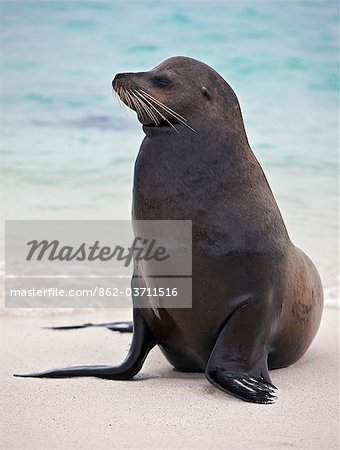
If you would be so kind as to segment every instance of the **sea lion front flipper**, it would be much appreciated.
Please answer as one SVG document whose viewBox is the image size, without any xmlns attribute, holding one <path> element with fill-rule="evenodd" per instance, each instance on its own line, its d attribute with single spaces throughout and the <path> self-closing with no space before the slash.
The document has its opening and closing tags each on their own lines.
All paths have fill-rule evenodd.
<svg viewBox="0 0 340 450">
<path fill-rule="evenodd" d="M 268 307 L 256 299 L 251 299 L 231 314 L 221 330 L 209 359 L 205 373 L 208 380 L 220 389 L 245 401 L 264 404 L 273 403 L 276 398 L 274 394 L 275 386 L 271 383 L 267 366 L 268 352 L 266 346 L 269 334 Z"/>
<path fill-rule="evenodd" d="M 155 346 L 156 341 L 153 335 L 150 331 L 139 309 L 134 308 L 134 331 L 131 346 L 128 354 L 125 360 L 118 366 L 99 365 L 87 366 L 78 366 L 52 370 L 38 373 L 24 374 L 16 374 L 13 376 L 20 377 L 47 378 L 90 377 L 91 376 L 108 379 L 119 380 L 125 380 L 133 378 L 141 369 L 144 362 L 149 352 Z"/>
<path fill-rule="evenodd" d="M 45 329 L 54 330 L 67 330 L 80 329 L 92 327 L 104 327 L 112 331 L 117 331 L 123 333 L 132 333 L 133 331 L 133 322 L 131 321 L 124 321 L 120 322 L 102 323 L 95 324 L 97 323 L 89 323 L 73 325 L 60 326 L 48 327 L 44 327 Z"/>
</svg>

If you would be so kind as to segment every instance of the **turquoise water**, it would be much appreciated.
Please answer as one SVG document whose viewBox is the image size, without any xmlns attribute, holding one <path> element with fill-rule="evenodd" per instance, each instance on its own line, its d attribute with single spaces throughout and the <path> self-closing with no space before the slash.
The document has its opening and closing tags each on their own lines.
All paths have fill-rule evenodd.
<svg viewBox="0 0 340 450">
<path fill-rule="evenodd" d="M 143 134 L 133 112 L 115 102 L 112 96 L 110 84 L 115 72 L 148 70 L 169 56 L 186 55 L 202 60 L 220 72 L 233 87 L 240 101 L 250 142 L 266 173 L 282 212 L 292 239 L 312 257 L 321 273 L 329 302 L 337 297 L 337 261 L 338 105 L 338 2 L 291 1 L 193 2 L 154 2 L 150 1 L 92 2 L 83 1 L 7 2 L 1 1 L 1 170 L 2 198 L 1 219 L 78 219 L 104 219 L 129 218 L 130 212 L 133 165 Z"/>
</svg>

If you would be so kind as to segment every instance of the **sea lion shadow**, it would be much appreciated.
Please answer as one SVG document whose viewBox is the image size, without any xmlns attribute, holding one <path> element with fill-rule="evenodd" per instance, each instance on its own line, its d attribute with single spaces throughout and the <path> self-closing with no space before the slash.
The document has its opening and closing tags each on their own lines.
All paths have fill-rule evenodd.
<svg viewBox="0 0 340 450">
<path fill-rule="evenodd" d="M 143 381 L 155 379 L 181 379 L 183 380 L 202 379 L 206 378 L 203 372 L 188 372 L 180 371 L 174 368 L 169 367 L 165 369 L 161 372 L 157 374 L 153 375 L 142 374 L 134 378 L 134 381 Z"/>
</svg>

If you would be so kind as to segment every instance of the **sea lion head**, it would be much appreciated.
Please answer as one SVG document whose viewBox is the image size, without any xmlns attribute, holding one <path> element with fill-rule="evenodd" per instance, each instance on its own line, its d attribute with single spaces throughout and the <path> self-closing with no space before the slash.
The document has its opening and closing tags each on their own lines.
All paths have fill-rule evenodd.
<svg viewBox="0 0 340 450">
<path fill-rule="evenodd" d="M 194 132 L 205 126 L 211 126 L 211 124 L 224 119 L 226 114 L 234 113 L 239 107 L 237 98 L 229 84 L 214 70 L 203 62 L 187 57 L 178 56 L 169 58 L 148 72 L 126 73 L 120 73 L 116 75 L 112 82 L 113 89 L 127 106 L 136 112 L 146 134 L 152 129 L 158 132 L 175 132 L 186 131 Z"/>
</svg>

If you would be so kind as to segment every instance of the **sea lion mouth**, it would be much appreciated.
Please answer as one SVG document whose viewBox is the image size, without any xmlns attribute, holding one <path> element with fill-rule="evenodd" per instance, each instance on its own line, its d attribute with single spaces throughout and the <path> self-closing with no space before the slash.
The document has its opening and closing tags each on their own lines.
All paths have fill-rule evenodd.
<svg viewBox="0 0 340 450">
<path fill-rule="evenodd" d="M 171 128 L 178 133 L 179 131 L 175 125 L 178 124 L 182 124 L 193 132 L 197 132 L 187 123 L 187 119 L 166 105 L 158 99 L 147 92 L 135 86 L 131 86 L 126 83 L 113 80 L 113 91 L 123 103 L 131 109 L 136 112 L 138 119 L 142 124 L 144 129 L 167 129 Z"/>
<path fill-rule="evenodd" d="M 179 122 L 175 120 L 170 120 L 166 121 L 164 120 L 160 120 L 158 124 L 154 123 L 155 122 L 143 123 L 144 128 L 145 127 L 152 128 L 169 128 L 178 124 L 179 124 Z"/>
</svg>

